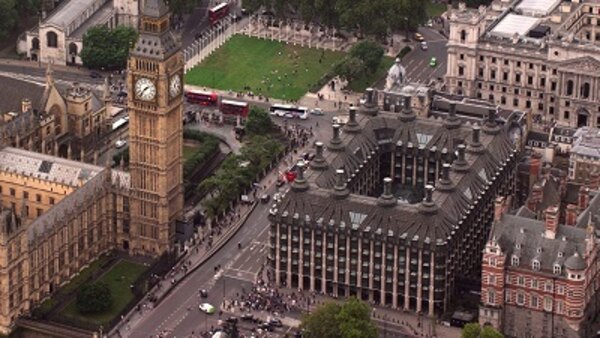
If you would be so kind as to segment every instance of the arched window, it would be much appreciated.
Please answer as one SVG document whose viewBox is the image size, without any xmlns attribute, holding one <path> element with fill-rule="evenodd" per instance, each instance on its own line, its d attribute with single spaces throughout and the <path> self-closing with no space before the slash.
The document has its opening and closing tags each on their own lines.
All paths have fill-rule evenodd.
<svg viewBox="0 0 600 338">
<path fill-rule="evenodd" d="M 572 80 L 568 80 L 567 82 L 566 91 L 566 95 L 573 95 L 573 90 L 574 84 Z"/>
<path fill-rule="evenodd" d="M 39 50 L 40 46 L 39 39 L 37 38 L 33 38 L 32 41 L 32 50 Z"/>
<path fill-rule="evenodd" d="M 589 98 L 590 92 L 590 84 L 587 82 L 585 82 L 582 87 L 581 90 L 581 96 L 584 98 Z"/>
<path fill-rule="evenodd" d="M 58 37 L 56 33 L 51 31 L 46 34 L 47 43 L 47 47 L 51 47 L 54 48 L 58 47 Z"/>
<path fill-rule="evenodd" d="M 461 30 L 460 35 L 460 40 L 461 42 L 465 42 L 467 33 L 466 32 L 465 30 Z"/>
<path fill-rule="evenodd" d="M 75 43 L 71 42 L 69 45 L 69 54 L 72 55 L 77 55 L 78 53 L 78 47 Z"/>
</svg>

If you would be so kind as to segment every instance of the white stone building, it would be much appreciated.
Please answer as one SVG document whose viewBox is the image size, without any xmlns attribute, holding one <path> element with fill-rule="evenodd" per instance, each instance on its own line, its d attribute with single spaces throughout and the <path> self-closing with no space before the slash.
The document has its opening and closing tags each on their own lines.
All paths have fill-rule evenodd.
<svg viewBox="0 0 600 338">
<path fill-rule="evenodd" d="M 450 13 L 450 33 L 448 45 L 448 66 L 446 76 L 447 88 L 452 93 L 488 100 L 505 108 L 529 111 L 537 122 L 556 122 L 558 126 L 581 127 L 585 126 L 600 127 L 600 16 L 600 2 L 593 0 L 494 0 L 491 6 L 473 10 L 462 5 Z"/>
<path fill-rule="evenodd" d="M 89 28 L 100 25 L 105 25 L 111 28 L 121 25 L 126 25 L 138 28 L 137 24 L 139 9 L 139 0 L 65 0 L 62 4 L 41 21 L 39 25 L 29 31 L 18 41 L 17 46 L 18 51 L 27 55 L 30 60 L 39 61 L 46 63 L 51 61 L 61 65 L 82 63 L 79 55 L 83 47 L 83 36 Z"/>
</svg>

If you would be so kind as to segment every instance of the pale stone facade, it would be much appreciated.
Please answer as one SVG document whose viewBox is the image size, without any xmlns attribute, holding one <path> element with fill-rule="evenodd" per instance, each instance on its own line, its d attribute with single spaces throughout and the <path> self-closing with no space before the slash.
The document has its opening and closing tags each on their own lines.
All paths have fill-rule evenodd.
<svg viewBox="0 0 600 338">
<path fill-rule="evenodd" d="M 467 9 L 463 6 L 450 13 L 450 32 L 448 44 L 448 66 L 446 76 L 447 87 L 450 92 L 488 100 L 505 108 L 518 109 L 531 112 L 536 120 L 550 122 L 556 121 L 558 125 L 574 127 L 590 126 L 595 127 L 600 126 L 600 73 L 596 72 L 600 65 L 600 43 L 597 39 L 600 8 L 600 3 L 593 1 L 549 1 L 535 7 L 532 0 L 509 1 L 505 0 L 495 0 L 490 7 L 477 10 Z"/>
<path fill-rule="evenodd" d="M 139 7 L 139 2 L 135 0 L 66 0 L 42 20 L 38 26 L 26 33 L 22 40 L 17 42 L 18 51 L 25 54 L 33 61 L 52 62 L 63 65 L 70 64 L 82 64 L 80 53 L 83 47 L 83 36 L 88 29 L 94 26 L 103 25 L 113 28 L 119 25 L 125 25 L 137 28 Z"/>
<path fill-rule="evenodd" d="M 27 314 L 101 254 L 111 250 L 122 250 L 132 254 L 156 257 L 174 248 L 175 225 L 183 210 L 182 177 L 182 93 L 171 90 L 174 76 L 183 74 L 182 54 L 169 29 L 169 15 L 162 0 L 146 0 L 146 22 L 161 28 L 160 33 L 141 34 L 138 44 L 160 35 L 162 44 L 151 49 L 155 56 L 147 57 L 139 53 L 130 57 L 129 88 L 139 76 L 156 80 L 156 100 L 152 102 L 145 101 L 131 95 L 129 104 L 131 111 L 131 173 L 127 173 L 45 154 L 9 147 L 0 146 L 0 334 L 8 334 L 14 327 L 14 322 L 20 315 Z M 62 135 L 85 139 L 86 135 L 96 133 L 98 124 L 94 100 L 100 101 L 83 88 L 75 84 L 63 97 L 52 85 L 46 90 L 43 101 L 51 116 L 59 120 L 49 136 Z M 55 142 L 55 155 L 59 152 Z M 49 83 L 53 84 L 50 71 Z"/>
</svg>

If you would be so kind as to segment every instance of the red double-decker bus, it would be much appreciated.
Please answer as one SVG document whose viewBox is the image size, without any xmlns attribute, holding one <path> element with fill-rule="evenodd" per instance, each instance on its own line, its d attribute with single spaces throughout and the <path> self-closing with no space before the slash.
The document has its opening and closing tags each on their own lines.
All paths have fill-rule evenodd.
<svg viewBox="0 0 600 338">
<path fill-rule="evenodd" d="M 219 4 L 208 10 L 208 14 L 211 25 L 215 25 L 218 21 L 229 14 L 230 7 L 228 3 L 227 2 L 223 2 Z"/>
<path fill-rule="evenodd" d="M 205 106 L 212 106 L 217 105 L 218 101 L 218 96 L 216 93 L 197 90 L 190 90 L 185 92 L 185 97 L 189 103 L 197 104 Z"/>
<path fill-rule="evenodd" d="M 221 102 L 220 108 L 221 112 L 225 115 L 232 115 L 239 116 L 243 118 L 247 118 L 249 111 L 249 106 L 247 102 L 238 101 L 223 99 Z"/>
</svg>

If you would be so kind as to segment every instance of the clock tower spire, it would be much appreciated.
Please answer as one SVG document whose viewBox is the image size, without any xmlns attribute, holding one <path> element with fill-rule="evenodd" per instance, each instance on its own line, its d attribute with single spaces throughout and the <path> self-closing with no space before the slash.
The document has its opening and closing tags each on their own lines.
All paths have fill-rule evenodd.
<svg viewBox="0 0 600 338">
<path fill-rule="evenodd" d="M 182 90 L 183 58 L 179 42 L 170 29 L 170 14 L 163 0 L 145 0 L 140 12 L 139 30 L 140 34 L 130 53 L 127 83 L 131 93 L 128 97 L 131 193 L 130 198 L 131 219 L 129 237 L 123 239 L 123 246 L 135 254 L 158 256 L 172 249 L 175 239 L 175 222 L 182 217 L 183 206 L 182 169 Z"/>
</svg>

